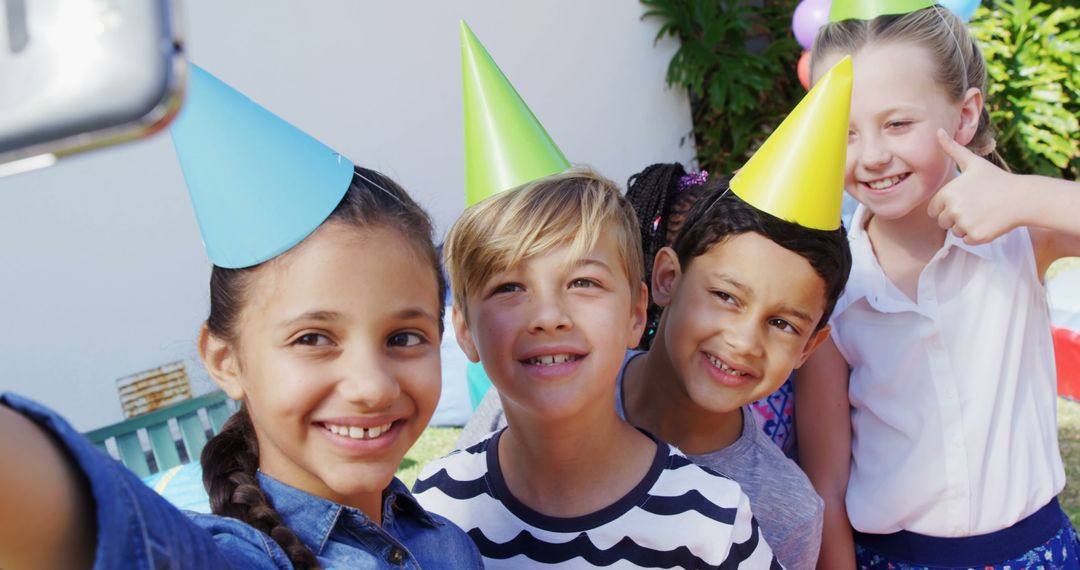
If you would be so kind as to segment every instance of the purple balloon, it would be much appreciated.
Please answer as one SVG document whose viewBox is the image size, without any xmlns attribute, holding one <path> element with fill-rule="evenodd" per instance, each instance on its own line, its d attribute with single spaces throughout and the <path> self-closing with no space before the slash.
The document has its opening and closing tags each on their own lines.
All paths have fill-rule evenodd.
<svg viewBox="0 0 1080 570">
<path fill-rule="evenodd" d="M 938 0 L 941 5 L 952 11 L 957 15 L 965 22 L 969 21 L 981 3 L 980 0 Z"/>
<path fill-rule="evenodd" d="M 831 0 L 802 0 L 794 11 L 792 23 L 794 34 L 799 44 L 806 50 L 810 50 L 819 29 L 828 22 Z"/>
</svg>

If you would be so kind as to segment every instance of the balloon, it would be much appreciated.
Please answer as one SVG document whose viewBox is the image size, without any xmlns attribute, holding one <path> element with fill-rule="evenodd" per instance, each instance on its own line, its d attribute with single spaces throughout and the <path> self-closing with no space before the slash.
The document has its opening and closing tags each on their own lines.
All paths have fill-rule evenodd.
<svg viewBox="0 0 1080 570">
<path fill-rule="evenodd" d="M 805 89 L 809 89 L 810 85 L 810 63 L 811 51 L 804 50 L 799 59 L 797 66 L 797 75 L 800 82 Z"/>
<path fill-rule="evenodd" d="M 796 8 L 793 15 L 792 24 L 794 34 L 799 44 L 806 50 L 810 49 L 819 29 L 828 22 L 831 0 L 802 0 Z"/>
<path fill-rule="evenodd" d="M 1058 394 L 1064 396 L 1075 399 L 1080 396 L 1080 332 L 1069 329 L 1051 326 L 1057 374 Z"/>
<path fill-rule="evenodd" d="M 981 3 L 980 0 L 939 0 L 940 5 L 945 7 L 952 11 L 965 22 L 969 21 Z"/>
</svg>

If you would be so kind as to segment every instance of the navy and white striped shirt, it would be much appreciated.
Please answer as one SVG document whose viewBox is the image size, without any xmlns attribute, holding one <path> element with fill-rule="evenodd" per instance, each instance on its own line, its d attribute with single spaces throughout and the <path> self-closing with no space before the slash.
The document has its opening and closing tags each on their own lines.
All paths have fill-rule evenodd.
<svg viewBox="0 0 1080 570">
<path fill-rule="evenodd" d="M 478 546 L 487 568 L 605 567 L 615 569 L 648 568 L 752 568 L 757 569 L 780 568 L 751 513 L 749 501 L 736 482 L 720 474 L 692 463 L 680 451 L 657 439 L 657 452 L 648 473 L 634 489 L 613 504 L 591 514 L 570 518 L 553 517 L 534 511 L 517 500 L 508 490 L 499 464 L 498 445 L 502 430 L 481 442 L 427 464 L 414 487 L 414 494 L 425 508 L 441 515 L 463 528 Z"/>
</svg>

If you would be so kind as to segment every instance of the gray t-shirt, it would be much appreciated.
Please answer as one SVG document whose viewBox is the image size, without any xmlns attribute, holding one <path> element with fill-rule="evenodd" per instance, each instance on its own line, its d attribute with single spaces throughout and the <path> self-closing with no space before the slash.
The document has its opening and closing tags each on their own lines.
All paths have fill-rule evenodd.
<svg viewBox="0 0 1080 570">
<path fill-rule="evenodd" d="M 725 448 L 702 455 L 686 455 L 695 463 L 726 475 L 737 482 L 750 499 L 753 513 L 779 562 L 789 570 L 814 569 L 820 549 L 824 510 L 824 504 L 801 469 L 780 450 L 756 425 L 752 413 L 745 406 L 742 411 L 743 429 L 739 439 Z M 461 449 L 482 441 L 493 432 L 507 426 L 501 403 L 496 390 L 489 390 L 465 427 L 457 442 L 457 448 Z M 622 397 L 622 384 L 626 363 L 644 352 L 628 351 L 618 376 L 616 406 L 619 416 L 625 418 Z"/>
</svg>

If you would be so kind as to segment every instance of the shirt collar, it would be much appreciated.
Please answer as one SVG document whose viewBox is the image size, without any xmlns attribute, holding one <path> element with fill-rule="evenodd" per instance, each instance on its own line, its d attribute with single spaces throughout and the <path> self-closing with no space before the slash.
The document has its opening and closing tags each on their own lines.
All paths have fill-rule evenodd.
<svg viewBox="0 0 1080 570">
<path fill-rule="evenodd" d="M 275 509 L 289 528 L 299 537 L 301 541 L 316 553 L 320 552 L 342 516 L 355 517 L 370 521 L 360 510 L 342 505 L 321 497 L 315 496 L 281 482 L 260 471 L 258 477 L 261 488 L 272 501 Z M 436 527 L 437 523 L 419 504 L 402 482 L 395 477 L 384 492 L 383 509 L 383 520 L 406 517 L 430 527 Z"/>
<path fill-rule="evenodd" d="M 956 247 L 984 259 L 988 260 L 992 259 L 992 247 L 991 243 L 975 245 L 967 244 L 963 239 L 956 236 L 952 231 L 948 231 L 946 237 L 944 248 Z"/>
<path fill-rule="evenodd" d="M 859 204 L 852 216 L 851 225 L 848 232 L 851 242 L 859 241 L 869 247 L 869 241 L 865 227 L 869 213 L 865 205 Z M 963 239 L 956 236 L 953 232 L 949 231 L 946 235 L 943 249 L 954 247 L 960 248 L 967 252 L 985 259 L 992 259 L 992 247 L 990 243 L 975 245 L 967 244 Z"/>
<path fill-rule="evenodd" d="M 852 265 L 847 286 L 843 297 L 847 297 L 846 302 L 838 305 L 834 311 L 834 316 L 842 312 L 846 306 L 860 298 L 870 296 L 880 288 L 883 290 L 884 283 L 880 283 L 877 275 L 880 271 L 865 229 L 866 218 L 868 211 L 864 205 L 859 204 L 852 216 L 848 236 L 852 257 Z"/>
<path fill-rule="evenodd" d="M 879 267 L 865 227 L 870 210 L 860 203 L 853 214 L 849 231 L 849 243 L 852 251 L 853 263 L 849 281 L 849 290 L 856 294 L 850 301 L 876 293 L 878 297 L 882 297 L 886 286 L 884 273 Z M 987 260 L 992 258 L 993 252 L 991 243 L 976 245 L 968 244 L 949 230 L 942 248 L 943 251 L 955 248 Z"/>
<path fill-rule="evenodd" d="M 439 526 L 433 517 L 425 510 L 411 493 L 402 481 L 395 477 L 391 482 L 384 494 L 384 504 L 383 508 L 385 521 L 389 512 L 393 511 L 415 519 L 429 527 L 435 527 Z"/>
</svg>

